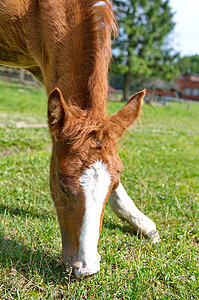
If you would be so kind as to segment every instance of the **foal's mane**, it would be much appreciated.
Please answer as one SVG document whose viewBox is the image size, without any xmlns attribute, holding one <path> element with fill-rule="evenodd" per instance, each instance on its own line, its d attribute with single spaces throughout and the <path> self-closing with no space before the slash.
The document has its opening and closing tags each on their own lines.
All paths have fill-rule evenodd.
<svg viewBox="0 0 199 300">
<path fill-rule="evenodd" d="M 108 69 L 111 57 L 111 34 L 116 32 L 117 27 L 112 9 L 111 0 L 105 0 L 101 1 L 95 0 L 66 0 L 66 18 L 64 26 L 64 34 L 59 42 L 62 49 L 62 57 L 59 57 L 59 65 L 64 67 L 60 71 L 61 73 L 68 72 L 67 80 L 63 81 L 60 81 L 60 90 L 64 89 L 64 98 L 69 103 L 71 102 L 83 109 L 92 109 L 92 113 L 99 112 L 105 112 L 105 104 L 107 97 L 108 83 L 107 85 Z"/>
</svg>

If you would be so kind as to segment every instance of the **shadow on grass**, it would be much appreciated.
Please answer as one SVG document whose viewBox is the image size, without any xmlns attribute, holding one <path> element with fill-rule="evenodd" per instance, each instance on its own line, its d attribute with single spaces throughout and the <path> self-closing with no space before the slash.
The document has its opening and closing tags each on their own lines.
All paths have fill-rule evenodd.
<svg viewBox="0 0 199 300">
<path fill-rule="evenodd" d="M 15 207 L 10 207 L 6 205 L 0 204 L 0 214 L 4 215 L 6 213 L 10 215 L 20 216 L 23 217 L 30 216 L 34 218 L 41 218 L 42 220 L 44 219 L 55 218 L 56 214 L 54 209 L 54 213 L 46 211 L 43 209 L 42 208 L 42 212 L 38 212 L 34 210 L 31 208 L 27 208 L 27 209 Z"/>
<path fill-rule="evenodd" d="M 122 232 L 125 233 L 130 233 L 130 234 L 135 236 L 138 235 L 136 231 L 131 228 L 130 225 L 128 225 L 125 223 L 122 225 L 116 223 L 116 224 L 105 219 L 104 218 L 103 225 L 104 228 L 113 230 L 118 229 Z"/>
<path fill-rule="evenodd" d="M 38 243 L 38 249 L 33 249 L 25 243 L 21 241 L 16 240 L 12 235 L 8 235 L 4 236 L 1 232 L 0 235 L 0 264 L 1 268 L 9 272 L 13 272 L 18 274 L 19 278 L 24 278 L 31 281 L 35 274 L 34 278 L 42 278 L 43 283 L 56 285 L 57 284 L 61 285 L 65 285 L 68 280 L 75 280 L 74 278 L 70 278 L 70 274 L 66 269 L 61 256 L 61 253 L 57 255 L 46 250 L 41 248 L 41 247 Z M 31 215 L 29 216 L 43 219 L 47 219 L 52 218 L 52 213 L 43 210 L 42 212 L 30 211 L 28 209 L 18 208 L 12 208 L 8 206 L 0 204 L 0 212 L 3 216 L 6 213 L 17 216 L 22 216 Z"/>
<path fill-rule="evenodd" d="M 53 254 L 48 251 L 44 249 L 34 249 L 32 248 L 22 241 L 18 241 L 11 235 L 6 235 L 6 236 L 1 233 L 0 236 L 0 264 L 6 271 L 13 272 L 13 269 L 17 273 L 19 277 L 22 277 L 28 280 L 32 281 L 32 278 L 35 278 L 34 281 L 38 279 L 43 281 L 46 284 L 60 285 L 64 286 L 68 282 L 75 281 L 76 279 L 72 277 L 68 270 L 67 272 L 61 256 L 61 252 L 59 255 Z M 46 219 L 53 216 L 49 212 L 45 211 L 41 212 L 41 213 L 33 211 L 30 212 L 28 209 L 18 208 L 13 208 L 0 204 L 0 213 L 3 214 L 7 211 L 11 215 L 23 216 L 30 215 L 39 218 Z M 136 233 L 127 225 L 123 225 L 113 223 L 106 219 L 105 218 L 103 225 L 106 229 L 114 230 L 118 229 L 122 232 L 127 233 L 134 235 Z M 39 244 L 37 248 L 42 248 Z"/>
<path fill-rule="evenodd" d="M 66 269 L 62 260 L 61 255 L 54 255 L 44 250 L 34 250 L 24 243 L 17 241 L 11 236 L 8 237 L 0 234 L 0 264 L 2 269 L 3 267 L 6 271 L 13 272 L 13 270 L 18 274 L 19 278 L 22 277 L 26 279 L 31 281 L 33 278 L 37 280 L 36 278 L 42 278 L 42 281 L 47 284 L 60 285 L 65 285 L 68 280 L 70 275 L 66 273 Z"/>
</svg>

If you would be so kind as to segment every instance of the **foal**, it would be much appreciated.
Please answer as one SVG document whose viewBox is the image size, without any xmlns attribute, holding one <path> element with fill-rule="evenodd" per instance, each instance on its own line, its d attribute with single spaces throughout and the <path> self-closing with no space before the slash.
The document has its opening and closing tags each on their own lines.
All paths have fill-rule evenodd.
<svg viewBox="0 0 199 300">
<path fill-rule="evenodd" d="M 117 142 L 124 132 L 138 117 L 145 91 L 140 92 L 133 96 L 124 108 L 114 115 L 109 117 L 106 112 L 107 84 L 108 68 L 111 56 L 111 33 L 117 31 L 110 0 L 99 1 L 90 0 L 3 0 L 0 3 L 0 64 L 24 68 L 30 71 L 38 80 L 44 84 L 48 95 L 48 122 L 53 144 L 50 174 L 50 184 L 52 197 L 56 208 L 62 236 L 62 252 L 65 263 L 73 267 L 76 277 L 96 273 L 100 268 L 100 257 L 97 251 L 97 247 L 101 229 L 104 209 L 108 199 L 113 210 L 121 219 L 125 220 L 139 233 L 156 240 L 158 236 L 154 222 L 139 211 L 126 193 L 120 182 L 120 173 L 122 169 L 122 164 L 116 150 Z"/>
</svg>

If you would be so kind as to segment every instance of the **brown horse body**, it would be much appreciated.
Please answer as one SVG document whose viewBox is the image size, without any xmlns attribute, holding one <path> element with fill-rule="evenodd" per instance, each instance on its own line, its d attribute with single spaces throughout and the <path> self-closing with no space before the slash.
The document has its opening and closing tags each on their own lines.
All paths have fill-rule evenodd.
<svg viewBox="0 0 199 300">
<path fill-rule="evenodd" d="M 97 246 L 101 228 L 104 208 L 109 196 L 111 206 L 116 214 L 121 218 L 128 221 L 135 230 L 149 237 L 158 237 L 155 224 L 138 210 L 128 196 L 119 182 L 122 165 L 116 151 L 117 140 L 122 136 L 123 131 L 133 123 L 139 114 L 145 91 L 141 92 L 132 97 L 128 104 L 115 115 L 108 117 L 106 111 L 108 65 L 111 57 L 111 33 L 115 31 L 116 27 L 110 1 L 108 0 L 101 2 L 94 0 L 2 0 L 0 4 L 0 64 L 24 68 L 30 71 L 38 80 L 44 84 L 48 95 L 48 118 L 53 147 L 51 163 L 50 181 L 52 197 L 56 207 L 62 235 L 62 251 L 65 262 L 74 268 L 75 276 L 89 275 L 99 271 L 99 255 L 97 251 Z"/>
</svg>

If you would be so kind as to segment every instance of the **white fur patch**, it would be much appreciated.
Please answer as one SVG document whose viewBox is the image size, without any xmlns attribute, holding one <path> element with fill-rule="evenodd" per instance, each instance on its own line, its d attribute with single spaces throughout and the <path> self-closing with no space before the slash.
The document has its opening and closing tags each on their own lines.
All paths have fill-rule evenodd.
<svg viewBox="0 0 199 300">
<path fill-rule="evenodd" d="M 79 247 L 78 260 L 80 264 L 78 270 L 76 270 L 77 276 L 85 275 L 89 275 L 99 271 L 99 262 L 100 258 L 97 252 L 97 248 L 99 236 L 99 231 L 101 214 L 103 209 L 104 202 L 106 198 L 109 188 L 111 181 L 109 172 L 107 170 L 106 164 L 100 161 L 97 161 L 86 170 L 80 178 L 80 182 L 84 192 L 85 196 L 85 214 L 83 220 L 79 242 Z"/>
<path fill-rule="evenodd" d="M 142 232 L 145 236 L 149 236 L 151 233 L 156 232 L 156 227 L 155 223 L 140 211 L 136 206 L 132 200 L 128 195 L 123 187 L 121 183 L 120 183 L 118 187 L 111 195 L 109 199 L 109 202 L 114 212 L 122 219 L 127 221 L 138 233 Z"/>
</svg>

